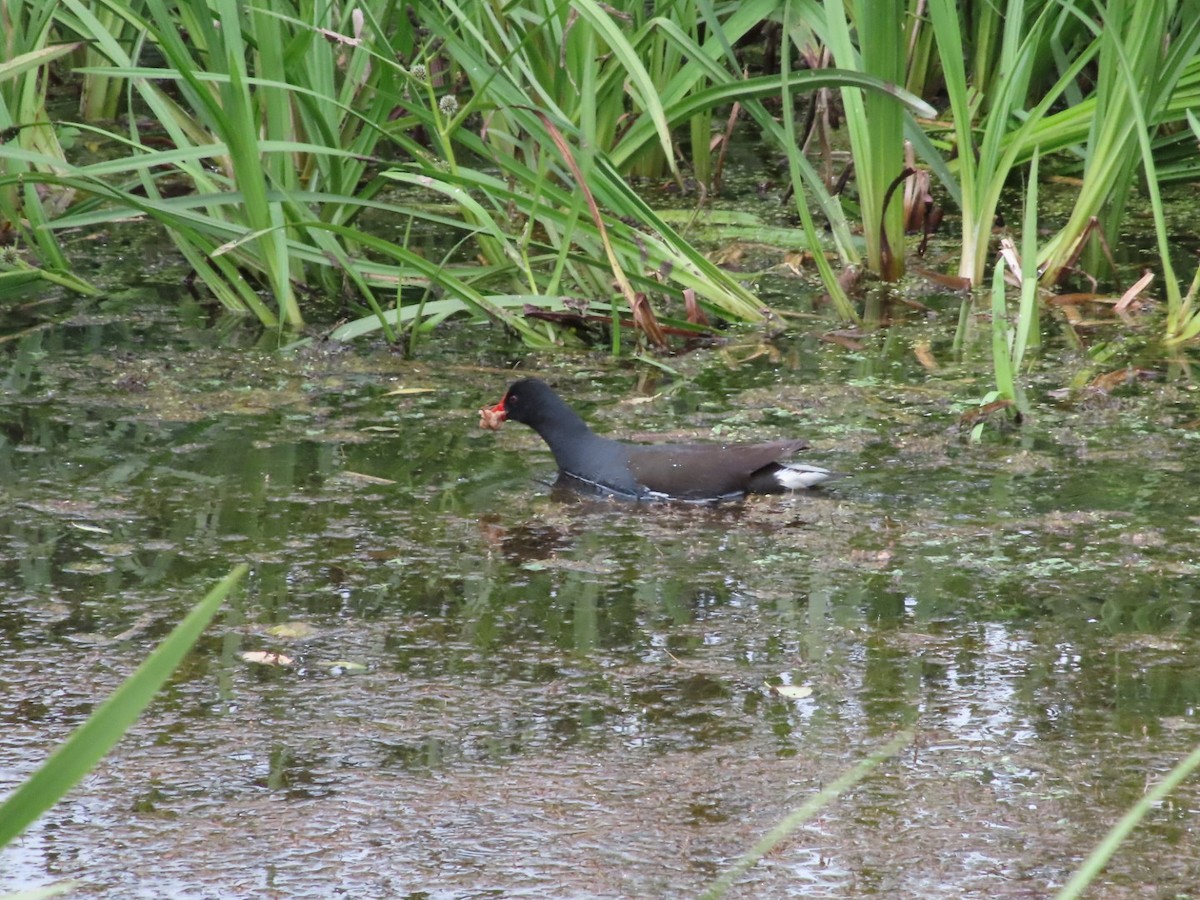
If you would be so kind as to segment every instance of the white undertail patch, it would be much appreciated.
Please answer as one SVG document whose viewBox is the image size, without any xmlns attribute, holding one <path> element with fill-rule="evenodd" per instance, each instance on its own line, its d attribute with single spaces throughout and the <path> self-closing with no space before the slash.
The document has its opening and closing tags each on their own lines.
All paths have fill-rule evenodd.
<svg viewBox="0 0 1200 900">
<path fill-rule="evenodd" d="M 808 489 L 843 476 L 838 473 L 817 466 L 798 463 L 783 463 L 775 474 L 775 478 L 781 487 L 788 490 Z"/>
</svg>

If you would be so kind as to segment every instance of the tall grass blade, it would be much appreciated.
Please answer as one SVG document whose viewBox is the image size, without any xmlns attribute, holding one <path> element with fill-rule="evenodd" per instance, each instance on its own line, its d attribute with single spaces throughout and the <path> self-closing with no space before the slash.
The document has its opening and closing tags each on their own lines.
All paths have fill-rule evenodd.
<svg viewBox="0 0 1200 900">
<path fill-rule="evenodd" d="M 992 334 L 992 357 L 996 386 L 999 396 L 1011 400 L 1016 396 L 1015 381 L 1009 339 L 1011 332 L 1007 319 L 1006 287 L 1003 263 L 998 262 L 993 270 L 991 290 Z"/>
<path fill-rule="evenodd" d="M 21 54 L 13 58 L 0 60 L 0 82 L 9 81 L 25 73 L 39 68 L 55 60 L 72 52 L 80 47 L 82 43 L 72 43 L 49 46 Z"/>
<path fill-rule="evenodd" d="M 888 187 L 904 169 L 904 126 L 901 105 L 886 93 L 843 87 L 841 93 L 854 162 L 855 183 L 858 189 L 861 223 L 867 246 L 867 268 L 886 280 L 897 280 L 904 272 L 904 221 L 902 203 L 885 204 Z M 903 82 L 903 0 L 859 0 L 853 5 L 859 43 L 857 49 L 852 43 L 848 13 L 843 0 L 829 0 L 825 3 L 828 35 L 838 68 L 864 71 L 891 85 Z"/>
<path fill-rule="evenodd" d="M 1039 154 L 1035 151 L 1027 184 L 1022 229 L 1022 238 L 1019 262 L 1011 257 L 1016 248 L 1007 242 L 994 267 L 991 290 L 992 322 L 992 351 L 996 390 L 980 403 L 984 405 L 998 398 L 1010 401 L 1021 414 L 1027 413 L 1025 397 L 1016 382 L 1016 374 L 1021 368 L 1028 348 L 1041 342 L 1036 326 L 1038 320 L 1037 213 Z M 1019 283 L 1019 303 L 1015 322 L 1010 324 L 1006 296 L 1005 268 L 1007 264 Z M 973 436 L 976 441 L 982 429 L 978 426 Z"/>
<path fill-rule="evenodd" d="M 60 746 L 40 768 L 0 805 L 0 847 L 7 844 L 60 799 L 98 763 L 136 720 L 205 629 L 230 591 L 241 581 L 249 567 L 243 563 L 237 566 L 202 599 L 122 685 Z"/>
<path fill-rule="evenodd" d="M 960 6 L 949 0 L 929 0 L 929 14 L 936 40 L 952 117 L 962 225 L 962 238 L 958 274 L 974 286 L 983 282 L 998 204 L 1013 169 L 1038 146 L 1049 110 L 1076 80 L 1099 51 L 1096 41 L 1084 46 L 1032 108 L 1027 108 L 1031 81 L 1037 69 L 1045 32 L 1054 24 L 1056 4 L 1048 4 L 1027 28 L 1024 24 L 1027 10 L 1024 0 L 1007 0 L 1002 47 L 997 51 L 1010 65 L 987 99 L 986 109 L 982 109 L 982 98 L 968 85 Z"/>
<path fill-rule="evenodd" d="M 1091 221 L 1099 219 L 1110 246 L 1116 243 L 1140 158 L 1132 150 L 1141 140 L 1140 128 L 1152 134 L 1166 117 L 1169 102 L 1189 66 L 1194 68 L 1200 45 L 1200 17 L 1194 4 L 1191 10 L 1179 11 L 1179 3 L 1142 3 L 1131 0 L 1110 0 L 1099 8 L 1101 20 L 1094 25 L 1099 53 L 1097 60 L 1095 102 L 1086 143 L 1083 181 L 1066 225 L 1048 241 L 1042 251 L 1044 281 L 1054 284 L 1079 255 L 1080 243 L 1089 234 Z"/>
<path fill-rule="evenodd" d="M 810 819 L 877 768 L 882 763 L 896 755 L 912 742 L 914 735 L 910 730 L 900 733 L 884 746 L 830 783 L 795 810 L 791 812 L 701 894 L 702 900 L 716 900 L 724 895 L 741 875 L 761 859 L 802 824 Z"/>
<path fill-rule="evenodd" d="M 1015 333 L 1011 343 L 1011 354 L 1014 370 L 1021 368 L 1027 348 L 1040 344 L 1040 336 L 1036 329 L 1038 321 L 1038 289 L 1039 285 L 1037 261 L 1038 237 L 1039 153 L 1035 150 L 1028 176 L 1022 226 L 1020 298 Z M 1015 393 L 1010 399 L 1017 399 Z"/>
<path fill-rule="evenodd" d="M 1162 802 L 1200 767 L 1200 747 L 1197 747 L 1150 790 L 1117 822 L 1101 842 L 1092 852 L 1056 896 L 1056 900 L 1077 900 L 1107 864 L 1122 843 L 1147 814 Z"/>
<path fill-rule="evenodd" d="M 814 188 L 821 183 L 820 179 L 803 158 L 796 134 L 794 109 L 790 85 L 790 63 L 791 25 L 794 13 L 790 0 L 784 6 L 784 38 L 781 52 L 782 118 L 783 145 L 786 153 L 796 206 L 808 244 L 822 281 L 841 319 L 848 322 L 858 322 L 859 316 L 824 254 L 815 223 L 807 205 L 805 187 Z"/>
</svg>

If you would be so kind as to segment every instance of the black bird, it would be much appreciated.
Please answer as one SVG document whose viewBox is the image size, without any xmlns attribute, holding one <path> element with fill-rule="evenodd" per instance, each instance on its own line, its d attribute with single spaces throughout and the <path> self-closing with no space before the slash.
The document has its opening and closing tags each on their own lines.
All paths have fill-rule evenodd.
<svg viewBox="0 0 1200 900">
<path fill-rule="evenodd" d="M 597 436 L 577 413 L 545 382 L 530 377 L 511 384 L 500 403 L 481 410 L 481 426 L 497 431 L 505 420 L 519 421 L 534 429 L 548 445 L 558 466 L 560 481 L 596 493 L 637 500 L 674 500 L 708 502 L 736 499 L 752 493 L 771 493 L 814 488 L 842 475 L 816 466 L 785 460 L 809 445 L 803 440 L 780 440 L 761 443 L 685 444 L 637 444 Z"/>
</svg>

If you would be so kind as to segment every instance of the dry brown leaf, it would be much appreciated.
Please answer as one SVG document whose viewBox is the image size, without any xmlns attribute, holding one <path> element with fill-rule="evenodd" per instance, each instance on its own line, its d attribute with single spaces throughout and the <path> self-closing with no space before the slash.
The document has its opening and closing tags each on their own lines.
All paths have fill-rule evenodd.
<svg viewBox="0 0 1200 900">
<path fill-rule="evenodd" d="M 668 348 L 668 343 L 666 337 L 655 315 L 646 295 L 642 292 L 636 292 L 630 305 L 635 327 L 642 331 L 652 343 L 661 348 Z"/>
<path fill-rule="evenodd" d="M 937 371 L 940 367 L 932 353 L 929 341 L 923 340 L 918 342 L 914 347 L 914 352 L 919 363 L 928 371 Z"/>
<path fill-rule="evenodd" d="M 687 320 L 690 323 L 705 326 L 709 324 L 708 318 L 697 300 L 694 288 L 686 288 L 683 293 L 686 308 Z"/>
<path fill-rule="evenodd" d="M 968 291 L 971 287 L 971 282 L 969 278 L 941 273 L 927 269 L 913 268 L 914 272 L 934 283 L 955 291 Z"/>
<path fill-rule="evenodd" d="M 820 340 L 836 344 L 852 351 L 860 351 L 865 348 L 865 344 L 861 341 L 857 335 L 839 331 L 833 331 L 820 334 Z"/>
<path fill-rule="evenodd" d="M 1099 375 L 1089 384 L 1090 388 L 1104 393 L 1108 393 L 1117 388 L 1140 380 L 1153 377 L 1154 371 L 1135 367 L 1128 367 Z"/>
<path fill-rule="evenodd" d="M 1150 284 L 1154 279 L 1154 273 L 1146 271 L 1140 279 L 1124 292 L 1114 308 L 1114 312 L 1121 313 L 1127 311 L 1132 304 L 1137 300 L 1139 296 Z"/>
<path fill-rule="evenodd" d="M 1006 399 L 1002 399 L 965 411 L 960 417 L 960 426 L 968 427 L 1000 410 L 1006 409 L 1014 405 L 1013 401 Z"/>
</svg>

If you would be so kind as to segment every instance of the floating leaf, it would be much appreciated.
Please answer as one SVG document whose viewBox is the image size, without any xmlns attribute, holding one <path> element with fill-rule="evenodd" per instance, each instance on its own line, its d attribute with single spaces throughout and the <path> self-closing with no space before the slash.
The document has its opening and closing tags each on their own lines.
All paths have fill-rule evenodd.
<svg viewBox="0 0 1200 900">
<path fill-rule="evenodd" d="M 341 473 L 341 477 L 349 480 L 367 484 L 378 485 L 394 485 L 396 482 L 390 479 L 352 471 L 345 471 Z"/>
<path fill-rule="evenodd" d="M 64 639 L 73 643 L 89 646 L 100 647 L 114 646 L 135 636 L 157 619 L 153 613 L 144 613 L 135 620 L 131 626 L 118 634 L 111 636 L 95 633 L 81 633 L 64 635 Z"/>
<path fill-rule="evenodd" d="M 805 699 L 813 694 L 813 690 L 810 686 L 792 685 L 768 685 L 773 692 L 787 699 L 794 700 Z"/>
<path fill-rule="evenodd" d="M 295 621 L 274 625 L 268 628 L 266 632 L 273 636 L 288 639 L 298 639 L 312 637 L 317 631 L 311 624 L 301 621 Z"/>
<path fill-rule="evenodd" d="M 68 525 L 81 531 L 92 533 L 108 535 L 112 533 L 109 529 L 83 522 L 71 521 Z"/>
<path fill-rule="evenodd" d="M 928 371 L 937 371 L 940 367 L 933 354 L 929 340 L 923 340 L 916 343 L 914 347 L 914 353 L 919 363 Z"/>
<path fill-rule="evenodd" d="M 62 566 L 62 571 L 74 574 L 89 575 L 95 575 L 106 574 L 114 570 L 110 562 L 102 561 L 88 561 L 86 562 L 77 562 Z"/>
<path fill-rule="evenodd" d="M 292 658 L 280 653 L 264 651 L 246 651 L 241 654 L 244 661 L 254 663 L 273 666 L 288 667 L 294 665 Z"/>
<path fill-rule="evenodd" d="M 367 666 L 361 663 L 344 660 L 337 660 L 321 664 L 333 674 L 356 674 L 367 671 Z"/>
</svg>

